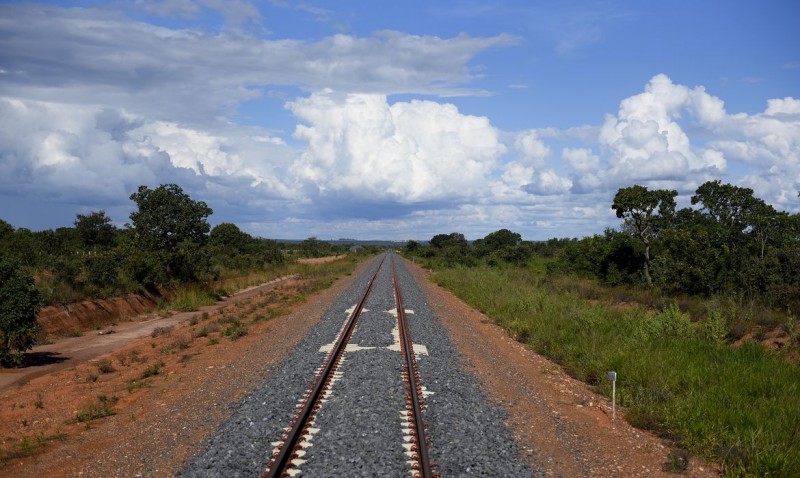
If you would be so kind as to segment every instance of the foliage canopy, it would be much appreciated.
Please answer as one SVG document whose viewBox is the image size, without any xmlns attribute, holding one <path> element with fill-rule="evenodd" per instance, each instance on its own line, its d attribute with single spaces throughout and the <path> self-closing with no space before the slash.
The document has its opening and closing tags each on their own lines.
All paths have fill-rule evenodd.
<svg viewBox="0 0 800 478">
<path fill-rule="evenodd" d="M 0 363 L 7 365 L 19 365 L 22 358 L 22 353 L 33 346 L 38 330 L 36 319 L 41 306 L 41 299 L 32 277 L 24 273 L 16 263 L 5 259 L 0 259 Z"/>
</svg>

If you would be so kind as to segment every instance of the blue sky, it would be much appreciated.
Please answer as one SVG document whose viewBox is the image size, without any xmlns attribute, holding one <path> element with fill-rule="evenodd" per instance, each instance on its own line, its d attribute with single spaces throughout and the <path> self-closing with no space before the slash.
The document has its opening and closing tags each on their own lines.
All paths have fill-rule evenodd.
<svg viewBox="0 0 800 478">
<path fill-rule="evenodd" d="M 15 226 L 37 230 L 71 225 L 76 215 L 103 208 L 121 227 L 134 206 L 128 197 L 140 185 L 174 183 L 215 210 L 211 223 L 232 222 L 254 235 L 278 238 L 334 238 L 427 239 L 438 233 L 461 232 L 473 240 L 505 226 L 532 240 L 590 235 L 619 224 L 609 205 L 617 189 L 635 184 L 678 190 L 683 206 L 699 184 L 714 178 L 749 188 L 781 210 L 800 212 L 800 28 L 800 3 L 789 1 L 470 1 L 454 2 L 178 0 L 106 2 L 0 2 L 0 217 Z"/>
</svg>

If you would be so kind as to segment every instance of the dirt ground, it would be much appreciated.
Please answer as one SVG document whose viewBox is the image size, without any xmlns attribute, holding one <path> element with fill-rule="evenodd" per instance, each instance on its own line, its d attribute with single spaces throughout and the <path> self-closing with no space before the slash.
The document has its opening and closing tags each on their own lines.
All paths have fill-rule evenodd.
<svg viewBox="0 0 800 478">
<path fill-rule="evenodd" d="M 187 458 L 197 453 L 203 442 L 231 412 L 233 406 L 267 374 L 309 330 L 331 304 L 363 269 L 363 263 L 355 274 L 338 280 L 332 287 L 299 304 L 303 283 L 296 279 L 284 280 L 270 288 L 250 291 L 249 297 L 237 296 L 216 310 L 195 312 L 169 318 L 175 320 L 144 322 L 138 336 L 119 343 L 100 345 L 106 337 L 86 334 L 85 359 L 49 370 L 0 391 L 0 476 L 176 476 Z M 536 468 L 543 469 L 548 476 L 661 476 L 671 450 L 668 444 L 649 434 L 632 428 L 624 420 L 624 411 L 611 422 L 608 402 L 562 372 L 559 367 L 507 337 L 504 331 L 442 289 L 428 282 L 424 270 L 407 263 L 456 343 L 466 366 L 477 376 L 491 400 L 508 410 L 509 422 Z M 717 476 L 713 469 L 692 460 L 685 476 Z"/>
<path fill-rule="evenodd" d="M 279 283 L 285 281 L 291 277 L 284 277 L 239 291 L 235 296 L 226 298 L 213 305 L 201 307 L 198 311 L 179 313 L 175 312 L 164 315 L 155 312 L 138 315 L 109 325 L 98 330 L 87 331 L 81 335 L 73 337 L 62 337 L 47 344 L 33 347 L 26 355 L 27 367 L 13 369 L 0 368 L 0 392 L 14 386 L 22 385 L 35 378 L 77 365 L 100 356 L 108 354 L 137 339 L 150 336 L 155 328 L 173 327 L 189 320 L 198 314 L 215 312 L 239 301 L 245 300 L 273 288 Z"/>
</svg>

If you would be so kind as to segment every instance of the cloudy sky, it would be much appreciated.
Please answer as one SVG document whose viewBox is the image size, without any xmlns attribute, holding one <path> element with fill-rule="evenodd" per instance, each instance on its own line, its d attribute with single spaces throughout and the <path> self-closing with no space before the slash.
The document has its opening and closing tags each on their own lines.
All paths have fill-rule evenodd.
<svg viewBox="0 0 800 478">
<path fill-rule="evenodd" d="M 210 223 L 232 222 L 254 235 L 275 238 L 429 239 L 433 234 L 457 231 L 474 240 L 505 226 L 531 240 L 589 235 L 620 225 L 609 205 L 618 188 L 636 184 L 678 190 L 683 206 L 700 183 L 714 179 L 750 188 L 781 211 L 800 212 L 800 2 L 771 0 L 574 1 L 484 0 L 448 1 L 120 0 L 31 3 L 0 1 L 0 217 L 15 226 L 39 230 L 72 225 L 76 214 L 103 209 L 122 227 L 134 206 L 128 197 L 140 185 L 179 184 L 192 198 L 205 201 L 214 211 Z"/>
</svg>

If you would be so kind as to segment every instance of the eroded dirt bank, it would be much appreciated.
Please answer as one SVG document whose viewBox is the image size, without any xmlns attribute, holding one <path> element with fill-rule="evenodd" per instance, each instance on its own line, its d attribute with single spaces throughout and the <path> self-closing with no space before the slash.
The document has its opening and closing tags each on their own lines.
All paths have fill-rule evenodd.
<svg viewBox="0 0 800 478">
<path fill-rule="evenodd" d="M 39 314 L 37 320 L 41 329 L 39 336 L 41 342 L 50 342 L 58 340 L 66 336 L 77 335 L 85 331 L 103 327 L 155 310 L 159 298 L 153 295 L 137 294 L 129 294 L 124 296 L 99 300 L 89 300 L 62 306 L 48 306 L 43 308 Z"/>
</svg>

